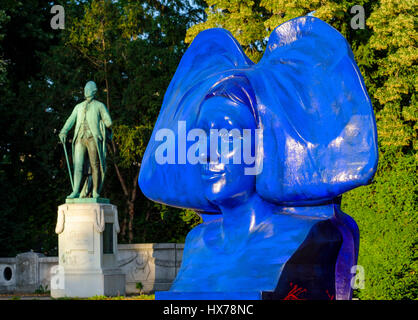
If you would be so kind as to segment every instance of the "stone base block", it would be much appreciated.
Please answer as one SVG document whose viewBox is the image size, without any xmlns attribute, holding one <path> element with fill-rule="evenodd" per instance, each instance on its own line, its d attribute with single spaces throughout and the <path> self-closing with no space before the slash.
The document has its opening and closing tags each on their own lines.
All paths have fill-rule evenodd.
<svg viewBox="0 0 418 320">
<path fill-rule="evenodd" d="M 84 272 L 71 273 L 69 272 L 64 274 L 64 284 L 63 288 L 55 289 L 51 290 L 51 295 L 53 298 L 68 297 L 77 297 L 84 298 L 98 295 L 113 296 L 125 296 L 125 275 L 122 273 Z"/>
<path fill-rule="evenodd" d="M 126 287 L 125 275 L 118 265 L 118 258 L 117 235 L 119 228 L 116 206 L 106 203 L 101 203 L 102 199 L 73 199 L 75 203 L 69 203 L 59 206 L 56 230 L 58 234 L 59 252 L 59 263 L 51 279 L 51 296 L 56 297 L 90 297 L 98 295 L 112 296 L 125 295 Z"/>
</svg>

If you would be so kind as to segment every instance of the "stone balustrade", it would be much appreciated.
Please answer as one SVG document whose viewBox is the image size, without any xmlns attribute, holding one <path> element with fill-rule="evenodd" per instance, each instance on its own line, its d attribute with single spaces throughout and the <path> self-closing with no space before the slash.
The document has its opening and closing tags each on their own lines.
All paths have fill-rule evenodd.
<svg viewBox="0 0 418 320">
<path fill-rule="evenodd" d="M 143 288 L 142 293 L 152 293 L 156 291 L 160 291 L 169 290 L 171 283 L 175 278 L 180 267 L 184 248 L 184 244 L 166 243 L 146 243 L 142 244 L 118 244 L 118 266 L 122 269 L 126 276 L 126 294 L 136 294 L 140 292 L 137 288 L 137 283 L 142 283 Z M 51 268 L 58 265 L 58 257 L 47 257 L 42 254 L 33 252 L 27 252 L 18 255 L 12 258 L 0 258 L 0 293 L 32 293 L 39 288 L 50 289 L 51 272 Z"/>
</svg>

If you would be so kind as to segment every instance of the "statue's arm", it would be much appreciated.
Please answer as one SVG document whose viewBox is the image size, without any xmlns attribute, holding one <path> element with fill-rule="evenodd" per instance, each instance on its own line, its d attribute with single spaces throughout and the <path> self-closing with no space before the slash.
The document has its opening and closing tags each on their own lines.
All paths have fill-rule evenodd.
<svg viewBox="0 0 418 320">
<path fill-rule="evenodd" d="M 68 118 L 60 132 L 60 135 L 67 135 L 68 131 L 73 127 L 77 117 L 77 106 L 76 106 L 73 111 L 69 118 Z"/>
<path fill-rule="evenodd" d="M 102 104 L 100 109 L 101 117 L 103 121 L 107 128 L 110 128 L 112 125 L 112 121 L 109 113 L 105 105 L 103 104 Z"/>
</svg>

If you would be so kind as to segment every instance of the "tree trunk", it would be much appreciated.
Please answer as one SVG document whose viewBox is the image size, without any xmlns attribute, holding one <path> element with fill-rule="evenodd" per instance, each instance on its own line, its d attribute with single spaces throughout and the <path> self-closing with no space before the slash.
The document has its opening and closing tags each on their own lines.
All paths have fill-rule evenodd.
<svg viewBox="0 0 418 320">
<path fill-rule="evenodd" d="M 118 164 L 115 161 L 113 164 L 119 181 L 121 185 L 123 193 L 125 197 L 127 205 L 127 213 L 124 217 L 122 224 L 121 233 L 121 237 L 125 239 L 126 233 L 126 226 L 128 226 L 128 242 L 132 244 L 133 238 L 133 223 L 135 210 L 134 203 L 136 198 L 137 190 L 137 181 L 139 174 L 139 168 L 137 174 L 133 182 L 132 187 L 129 191 L 126 182 L 120 171 Z M 110 101 L 110 87 L 108 79 L 108 66 L 106 56 L 103 60 L 104 76 L 106 91 L 106 102 L 109 113 L 111 108 Z M 110 152 L 115 156 L 117 152 L 117 148 L 115 143 L 112 138 Z M 103 35 L 102 42 L 102 48 L 104 53 L 106 53 L 106 41 Z M 129 219 L 127 222 L 127 217 Z"/>
<path fill-rule="evenodd" d="M 147 229 L 144 229 L 142 236 L 142 242 L 145 242 L 146 241 Z M 145 218 L 146 223 L 149 219 L 150 213 L 148 210 L 145 217 Z"/>
<path fill-rule="evenodd" d="M 126 231 L 127 219 L 126 214 L 125 214 L 122 221 L 121 225 L 121 229 L 120 236 L 121 240 L 125 240 L 126 235 Z"/>
<path fill-rule="evenodd" d="M 134 210 L 134 204 L 132 201 L 128 201 L 128 213 L 129 217 L 128 230 L 128 235 L 129 237 L 128 242 L 131 243 L 133 242 L 133 228 Z"/>
<path fill-rule="evenodd" d="M 129 243 L 132 243 L 133 239 L 133 223 L 135 211 L 135 202 L 137 194 L 137 181 L 139 176 L 140 168 L 138 168 L 138 171 L 133 180 L 131 194 L 130 200 L 129 198 L 128 203 L 128 208 L 129 220 L 128 227 L 129 239 Z"/>
</svg>

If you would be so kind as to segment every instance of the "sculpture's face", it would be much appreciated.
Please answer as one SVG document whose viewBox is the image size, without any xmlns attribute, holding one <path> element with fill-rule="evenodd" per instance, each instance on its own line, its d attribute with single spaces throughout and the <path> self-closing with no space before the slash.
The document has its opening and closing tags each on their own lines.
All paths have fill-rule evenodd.
<svg viewBox="0 0 418 320">
<path fill-rule="evenodd" d="M 204 186 L 204 193 L 206 198 L 215 205 L 228 206 L 234 206 L 246 201 L 247 198 L 254 192 L 255 186 L 255 175 L 245 175 L 245 168 L 254 167 L 254 164 L 245 164 L 244 159 L 244 152 L 251 152 L 250 156 L 254 156 L 254 130 L 256 126 L 254 118 L 246 105 L 234 102 L 224 97 L 215 97 L 209 99 L 202 105 L 197 124 L 198 128 L 202 129 L 206 132 L 207 138 L 207 164 L 200 164 L 201 168 L 201 176 Z M 251 144 L 248 143 L 247 148 L 244 147 L 243 129 L 251 129 Z M 219 130 L 224 129 L 226 134 L 213 134 L 215 130 Z M 234 157 L 241 160 L 234 162 Z M 224 150 L 222 150 L 222 143 L 224 143 Z M 217 146 L 213 142 L 217 140 Z M 225 145 L 228 149 L 225 153 Z M 212 139 L 210 138 L 212 130 Z"/>
<path fill-rule="evenodd" d="M 93 99 L 97 91 L 97 87 L 95 83 L 93 81 L 89 81 L 85 86 L 84 91 L 85 98 L 89 100 Z"/>
</svg>

